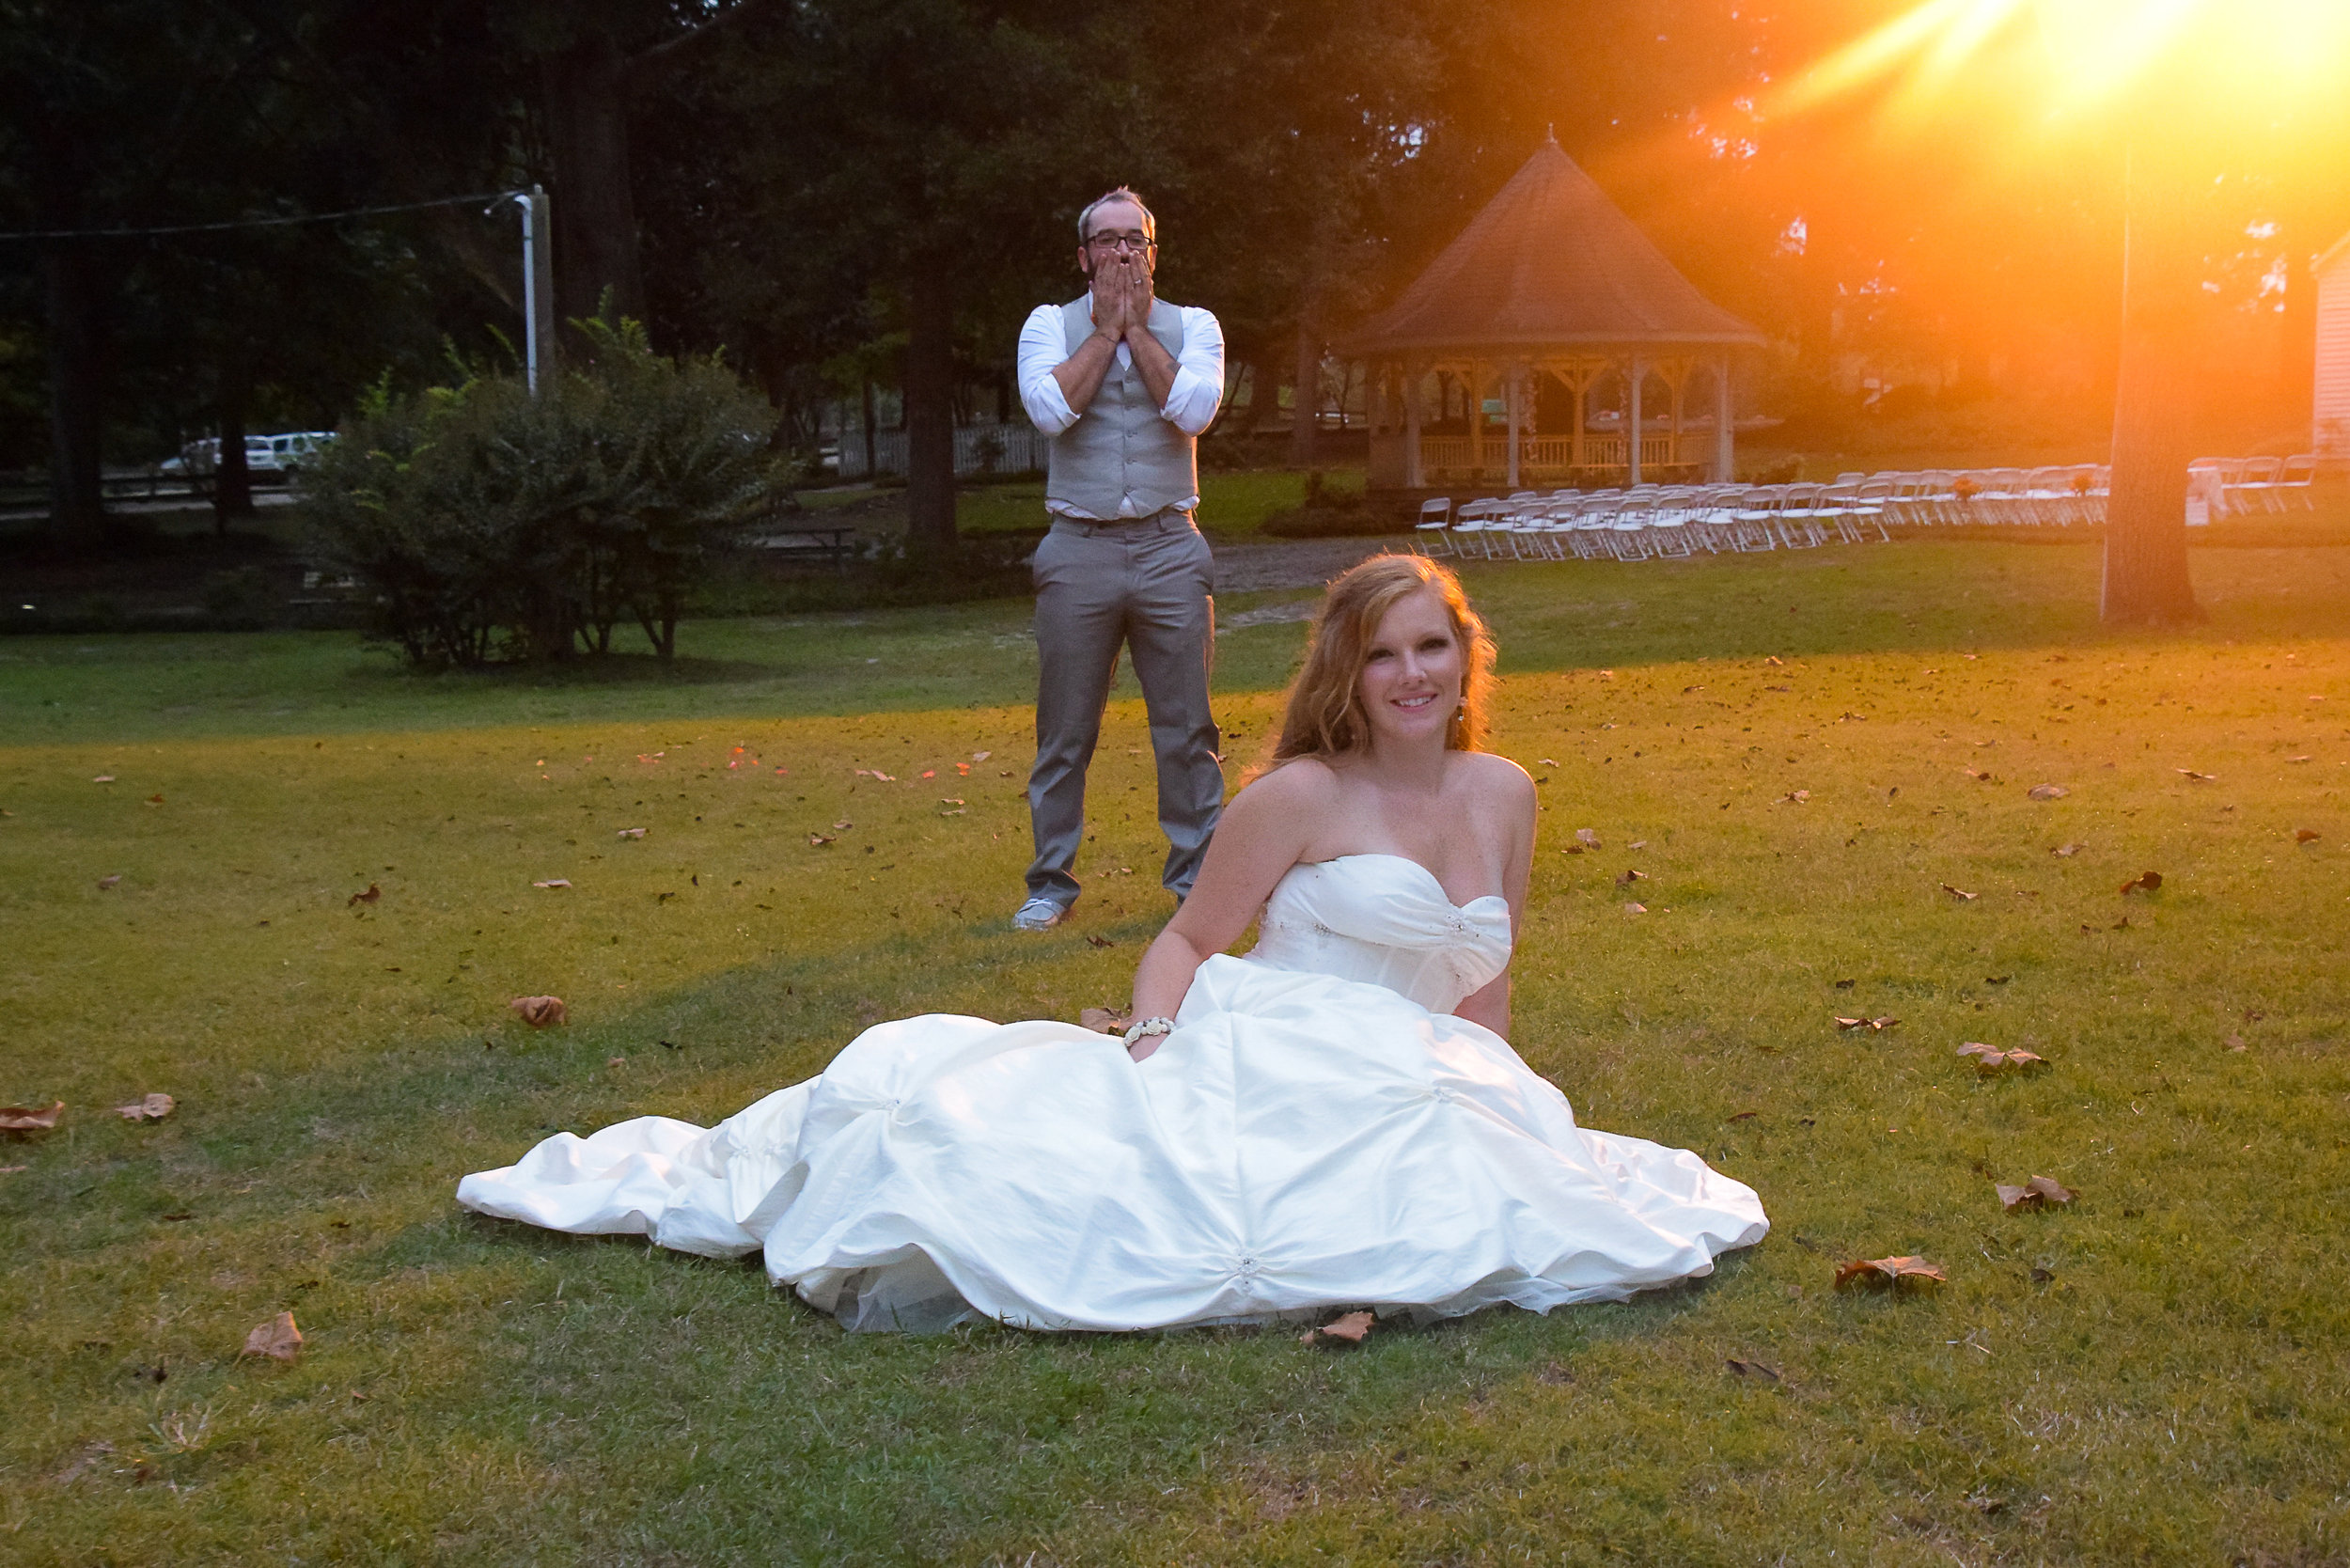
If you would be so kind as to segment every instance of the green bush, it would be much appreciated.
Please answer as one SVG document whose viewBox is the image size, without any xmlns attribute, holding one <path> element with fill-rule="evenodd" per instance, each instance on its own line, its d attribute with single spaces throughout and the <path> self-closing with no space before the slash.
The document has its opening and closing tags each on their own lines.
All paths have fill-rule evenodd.
<svg viewBox="0 0 2350 1568">
<path fill-rule="evenodd" d="M 1374 536 L 1395 531 L 1399 525 L 1393 518 L 1372 507 L 1363 490 L 1326 484 L 1323 471 L 1316 470 L 1307 473 L 1303 505 L 1272 512 L 1261 523 L 1262 532 L 1276 537 L 1299 539 Z"/>
<path fill-rule="evenodd" d="M 718 546 L 763 511 L 788 481 L 788 463 L 768 449 L 775 416 L 718 358 L 672 361 L 653 353 L 638 322 L 579 321 L 593 349 L 593 365 L 555 374 L 536 398 L 514 374 L 471 371 L 457 384 L 400 400 L 379 392 L 300 476 L 302 502 L 321 567 L 356 577 L 371 598 L 370 631 L 400 645 L 414 663 L 478 666 L 501 658 L 558 659 L 609 651 L 615 627 L 634 619 L 665 660 L 674 653 L 676 624 Z"/>
</svg>

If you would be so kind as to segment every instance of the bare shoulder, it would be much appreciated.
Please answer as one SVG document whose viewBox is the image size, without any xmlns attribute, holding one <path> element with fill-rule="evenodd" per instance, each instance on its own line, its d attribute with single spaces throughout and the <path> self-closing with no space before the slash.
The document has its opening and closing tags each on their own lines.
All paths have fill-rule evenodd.
<svg viewBox="0 0 2350 1568">
<path fill-rule="evenodd" d="M 1480 796 L 1503 803 L 1533 803 L 1535 783 L 1524 768 L 1510 759 L 1494 753 L 1468 752 L 1462 754 L 1461 762 L 1472 786 Z"/>
<path fill-rule="evenodd" d="M 1246 816 L 1315 810 L 1334 801 L 1338 788 L 1337 774 L 1323 760 L 1308 756 L 1278 764 L 1247 784 L 1228 806 L 1227 813 L 1239 812 Z"/>
</svg>

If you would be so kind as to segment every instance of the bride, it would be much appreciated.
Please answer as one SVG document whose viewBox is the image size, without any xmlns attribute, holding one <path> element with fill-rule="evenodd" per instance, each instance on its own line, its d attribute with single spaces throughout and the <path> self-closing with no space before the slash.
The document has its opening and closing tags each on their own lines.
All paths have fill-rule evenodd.
<svg viewBox="0 0 2350 1568">
<path fill-rule="evenodd" d="M 1717 1254 L 1760 1241 L 1768 1226 L 1756 1193 L 1684 1152 L 1578 1127 L 1565 1098 L 1510 1048 L 1510 958 L 1530 872 L 1536 793 L 1523 769 L 1479 748 L 1495 649 L 1450 572 L 1417 556 L 1383 556 L 1357 566 L 1329 587 L 1269 768 L 1226 809 L 1194 890 L 1140 961 L 1126 1043 L 1065 1023 L 926 1015 L 868 1028 L 816 1078 L 778 1090 L 711 1130 L 655 1116 L 544 1140 L 514 1166 L 464 1177 L 457 1198 L 468 1209 L 568 1231 L 644 1233 L 663 1247 L 719 1257 L 762 1250 L 768 1275 L 852 1328 L 933 1331 L 979 1317 L 1038 1329 L 1127 1330 L 1296 1316 L 1344 1304 L 1451 1316 L 1505 1302 L 1534 1309 L 1611 1299 L 1710 1272 Z M 1260 940 L 1245 958 L 1224 953 L 1255 920 Z"/>
</svg>

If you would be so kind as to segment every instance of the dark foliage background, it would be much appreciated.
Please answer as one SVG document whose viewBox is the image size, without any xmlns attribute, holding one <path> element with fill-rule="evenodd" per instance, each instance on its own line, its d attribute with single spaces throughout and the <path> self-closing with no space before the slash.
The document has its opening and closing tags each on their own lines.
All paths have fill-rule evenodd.
<svg viewBox="0 0 2350 1568">
<path fill-rule="evenodd" d="M 1073 216 L 1087 199 L 1121 180 L 1143 190 L 1163 218 L 1165 293 L 1216 307 L 1230 333 L 1234 385 L 1261 409 L 1317 364 L 1323 344 L 1387 298 L 1551 133 L 1703 290 L 1773 336 L 1758 395 L 1794 420 L 1852 418 L 1863 373 L 1907 384 L 1885 412 L 1988 400 L 2094 429 L 2110 400 L 2119 321 L 2123 136 L 2094 118 L 1997 139 L 2021 79 L 1991 57 L 1931 114 L 1899 120 L 1868 98 L 1793 114 L 1782 90 L 1803 69 L 1885 18 L 1865 0 L 1813 0 L 1776 10 L 1731 0 L 1465 0 L 1437 8 L 1391 0 L 0 0 L 0 229 L 20 233 L 298 214 L 543 183 L 555 196 L 557 304 L 569 321 L 608 296 L 666 353 L 728 352 L 775 409 L 780 447 L 806 447 L 827 400 L 896 395 L 912 440 L 915 546 L 952 541 L 950 425 L 1008 401 L 1013 335 L 1031 304 L 1076 292 Z M 105 548 L 98 465 L 153 461 L 204 432 L 333 426 L 382 375 L 411 390 L 434 378 L 447 345 L 478 359 L 520 335 L 515 222 L 467 204 L 314 226 L 136 239 L 0 240 L 0 468 L 52 472 L 59 542 Z M 2307 155 L 2345 127 L 2283 113 L 2201 138 L 2192 232 L 2211 342 L 2204 384 L 2211 405 L 2287 420 L 2307 384 L 2308 259 L 2350 226 L 2341 162 Z"/>
</svg>

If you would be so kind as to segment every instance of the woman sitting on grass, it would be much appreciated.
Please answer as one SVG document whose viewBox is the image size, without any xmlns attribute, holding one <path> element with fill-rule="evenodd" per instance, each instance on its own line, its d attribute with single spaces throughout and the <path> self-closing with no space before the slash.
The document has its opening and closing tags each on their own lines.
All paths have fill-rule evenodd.
<svg viewBox="0 0 2350 1568">
<path fill-rule="evenodd" d="M 1227 808 L 1191 897 L 1142 957 L 1125 1048 L 1073 1025 L 928 1014 L 867 1029 L 819 1077 L 777 1091 L 712 1130 L 656 1117 L 542 1142 L 515 1166 L 464 1178 L 458 1200 L 478 1211 L 574 1232 L 648 1233 L 661 1246 L 715 1256 L 763 1250 L 768 1274 L 853 1329 L 935 1330 L 979 1317 L 1033 1328 L 1125 1330 L 1298 1316 L 1345 1305 L 1451 1316 L 1504 1302 L 1533 1309 L 1615 1298 L 1709 1272 L 1717 1254 L 1760 1240 L 1768 1226 L 1756 1194 L 1685 1152 L 1579 1128 L 1565 1099 L 1509 1047 L 1509 960 L 1530 871 L 1536 797 L 1522 768 L 1479 748 L 1495 650 L 1451 572 L 1416 556 L 1385 556 L 1361 563 L 1329 587 L 1270 767 Z M 1245 959 L 1225 955 L 1254 919 L 1261 938 Z"/>
</svg>

